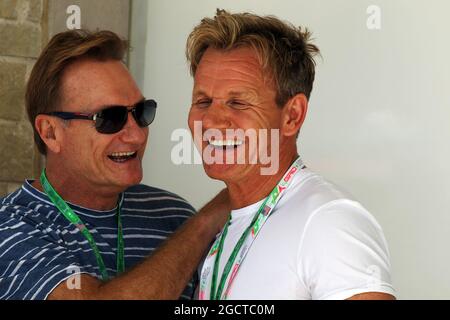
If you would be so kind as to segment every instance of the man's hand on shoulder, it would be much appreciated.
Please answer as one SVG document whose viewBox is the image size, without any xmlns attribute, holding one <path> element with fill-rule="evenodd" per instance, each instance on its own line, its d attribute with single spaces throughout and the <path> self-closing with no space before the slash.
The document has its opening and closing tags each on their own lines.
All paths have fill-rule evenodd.
<svg viewBox="0 0 450 320">
<path fill-rule="evenodd" d="M 210 228 L 215 231 L 216 234 L 219 233 L 227 221 L 231 211 L 231 205 L 228 190 L 226 188 L 222 190 L 198 212 L 197 216 L 203 216 L 208 219 L 207 222 Z"/>
</svg>

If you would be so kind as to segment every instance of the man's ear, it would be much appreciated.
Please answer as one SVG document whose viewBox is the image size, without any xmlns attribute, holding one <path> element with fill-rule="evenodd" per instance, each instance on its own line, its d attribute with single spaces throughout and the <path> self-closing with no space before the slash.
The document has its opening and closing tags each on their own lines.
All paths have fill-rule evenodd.
<svg viewBox="0 0 450 320">
<path fill-rule="evenodd" d="M 283 108 L 282 115 L 281 134 L 288 137 L 297 135 L 305 119 L 308 107 L 308 100 L 304 94 L 298 94 L 288 100 L 288 101 Z"/>
<path fill-rule="evenodd" d="M 46 145 L 48 150 L 54 153 L 59 153 L 61 149 L 61 138 L 62 140 L 61 124 L 59 123 L 57 118 L 46 115 L 37 115 L 35 119 L 35 127 L 40 137 Z"/>
</svg>

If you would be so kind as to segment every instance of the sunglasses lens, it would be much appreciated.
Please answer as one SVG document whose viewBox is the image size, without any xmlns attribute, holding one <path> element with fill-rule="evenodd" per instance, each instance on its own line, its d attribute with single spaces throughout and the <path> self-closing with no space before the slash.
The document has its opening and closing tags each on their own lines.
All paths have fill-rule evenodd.
<svg viewBox="0 0 450 320">
<path fill-rule="evenodd" d="M 155 117 L 156 111 L 156 102 L 153 100 L 147 100 L 137 104 L 134 113 L 135 119 L 139 126 L 144 127 L 150 125 L 153 121 Z"/>
<path fill-rule="evenodd" d="M 121 130 L 125 124 L 127 120 L 127 114 L 128 112 L 126 107 L 116 106 L 118 107 L 113 107 L 102 110 L 101 112 L 97 114 L 96 122 L 95 124 L 96 128 L 99 133 L 110 134 L 115 133 Z"/>
<path fill-rule="evenodd" d="M 99 133 L 107 134 L 111 134 L 119 132 L 123 128 L 127 121 L 128 112 L 129 112 L 128 108 L 124 106 L 116 106 L 107 108 L 98 113 L 96 117 L 95 124 L 96 128 Z M 140 127 L 146 127 L 152 123 L 155 117 L 156 109 L 156 102 L 153 100 L 146 100 L 138 103 L 135 107 L 132 112 L 135 119 L 137 123 Z"/>
</svg>

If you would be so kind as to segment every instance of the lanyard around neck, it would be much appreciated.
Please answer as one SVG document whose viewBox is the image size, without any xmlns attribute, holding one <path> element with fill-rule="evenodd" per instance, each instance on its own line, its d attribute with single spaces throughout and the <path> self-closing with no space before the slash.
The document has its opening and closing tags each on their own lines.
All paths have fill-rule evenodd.
<svg viewBox="0 0 450 320">
<path fill-rule="evenodd" d="M 45 173 L 45 168 L 40 176 L 40 180 L 45 192 L 53 203 L 64 216 L 66 219 L 77 227 L 87 240 L 91 247 L 95 255 L 102 277 L 102 281 L 107 281 L 109 278 L 103 259 L 92 235 L 78 215 L 77 215 L 54 189 L 48 180 Z M 124 257 L 124 246 L 123 233 L 120 212 L 120 201 L 119 199 L 117 206 L 118 236 L 117 234 L 117 272 L 120 273 L 124 272 L 125 268 Z"/>
<path fill-rule="evenodd" d="M 259 208 L 252 221 L 241 236 L 233 250 L 224 268 L 219 284 L 217 287 L 218 270 L 224 244 L 231 218 L 227 222 L 222 232 L 216 240 L 205 260 L 200 281 L 200 293 L 199 298 L 202 300 L 206 298 L 206 287 L 208 282 L 211 282 L 210 300 L 219 300 L 223 297 L 226 299 L 232 284 L 240 267 L 243 262 L 248 251 L 262 227 L 267 220 L 285 191 L 292 181 L 293 177 L 297 172 L 305 167 L 300 158 L 297 158 L 277 185 L 272 191 Z M 213 270 L 211 267 L 212 260 L 215 255 Z M 226 286 L 226 293 L 223 293 Z"/>
</svg>

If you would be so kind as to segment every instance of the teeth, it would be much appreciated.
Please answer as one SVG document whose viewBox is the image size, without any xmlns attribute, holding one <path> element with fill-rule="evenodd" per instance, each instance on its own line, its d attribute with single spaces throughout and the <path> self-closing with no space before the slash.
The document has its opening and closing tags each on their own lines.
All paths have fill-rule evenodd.
<svg viewBox="0 0 450 320">
<path fill-rule="evenodd" d="M 137 152 L 135 151 L 133 152 L 115 152 L 111 154 L 110 155 L 110 156 L 117 157 L 131 156 L 135 154 Z"/>
<path fill-rule="evenodd" d="M 243 141 L 227 140 L 212 140 L 210 139 L 208 140 L 210 144 L 216 147 L 231 146 L 238 146 L 242 145 Z"/>
</svg>

